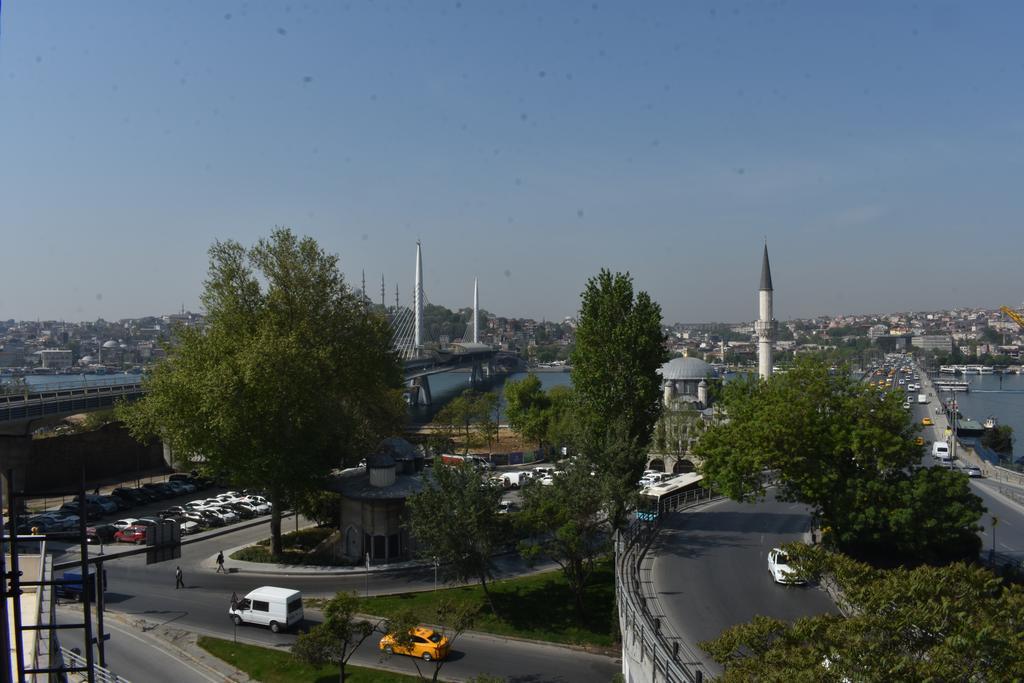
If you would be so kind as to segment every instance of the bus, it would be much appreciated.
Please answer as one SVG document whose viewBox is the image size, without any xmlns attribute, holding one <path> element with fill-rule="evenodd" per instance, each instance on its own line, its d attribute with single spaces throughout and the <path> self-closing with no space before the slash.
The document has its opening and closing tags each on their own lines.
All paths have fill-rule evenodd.
<svg viewBox="0 0 1024 683">
<path fill-rule="evenodd" d="M 694 472 L 674 475 L 658 483 L 644 488 L 641 492 L 637 512 L 638 519 L 645 521 L 654 521 L 662 514 L 688 507 L 700 501 L 709 500 L 715 496 L 711 489 L 704 486 L 703 475 Z"/>
</svg>

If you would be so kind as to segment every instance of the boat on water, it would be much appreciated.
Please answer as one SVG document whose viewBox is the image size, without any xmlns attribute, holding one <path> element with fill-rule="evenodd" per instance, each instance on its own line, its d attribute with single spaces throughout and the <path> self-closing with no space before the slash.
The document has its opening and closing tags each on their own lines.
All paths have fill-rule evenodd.
<svg viewBox="0 0 1024 683">
<path fill-rule="evenodd" d="M 934 380 L 933 385 L 936 391 L 955 392 L 969 392 L 969 382 L 962 380 L 957 380 L 941 378 Z"/>
<path fill-rule="evenodd" d="M 986 418 L 982 424 L 985 429 L 994 429 L 998 424 L 998 419 L 994 416 L 990 416 Z"/>
<path fill-rule="evenodd" d="M 969 418 L 956 421 L 956 431 L 958 436 L 979 436 L 983 434 L 985 430 L 982 424 Z"/>
</svg>

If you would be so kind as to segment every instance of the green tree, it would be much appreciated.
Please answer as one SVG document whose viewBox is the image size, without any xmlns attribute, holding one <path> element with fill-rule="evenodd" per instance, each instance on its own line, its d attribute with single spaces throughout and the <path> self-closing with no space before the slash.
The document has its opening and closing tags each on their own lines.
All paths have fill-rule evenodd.
<svg viewBox="0 0 1024 683">
<path fill-rule="evenodd" d="M 482 484 L 480 475 L 472 465 L 465 463 L 459 466 L 435 465 L 422 490 L 408 499 L 409 529 L 419 544 L 421 556 L 437 559 L 447 577 L 459 581 L 479 580 L 492 610 L 496 613 L 487 581 L 493 576 L 493 555 L 506 536 L 498 506 L 502 493 L 499 488 Z"/>
<path fill-rule="evenodd" d="M 118 410 L 136 438 L 158 436 L 176 452 L 195 459 L 209 473 L 229 479 L 235 486 L 267 489 L 273 505 L 271 528 L 273 555 L 281 554 L 281 503 L 317 489 L 331 468 L 356 461 L 401 424 L 406 415 L 400 394 L 402 375 L 385 320 L 369 312 L 341 278 L 336 256 L 327 254 L 310 238 L 297 238 L 291 231 L 280 228 L 248 250 L 234 241 L 216 242 L 210 249 L 210 266 L 202 297 L 207 323 L 205 329 L 182 328 L 167 361 L 158 364 L 146 381 L 147 393 L 143 399 Z"/>
<path fill-rule="evenodd" d="M 317 666 L 334 663 L 339 667 L 339 682 L 344 683 L 346 675 L 346 666 L 350 658 L 359 647 L 377 629 L 377 624 L 362 619 L 357 616 L 359 604 L 358 598 L 352 593 L 339 592 L 324 605 L 324 620 L 305 633 L 299 635 L 292 649 L 293 656 L 301 662 Z"/>
<path fill-rule="evenodd" d="M 983 508 L 959 473 L 919 470 L 920 449 L 913 441 L 918 426 L 911 423 L 896 392 L 883 396 L 841 370 L 832 374 L 820 360 L 801 358 L 790 372 L 772 377 L 769 381 L 731 382 L 726 389 L 723 402 L 729 419 L 710 428 L 694 448 L 703 461 L 702 471 L 720 491 L 737 500 L 756 500 L 764 496 L 767 472 L 776 480 L 778 498 L 809 504 L 839 546 L 857 554 L 884 556 L 895 548 L 911 560 L 939 559 L 971 552 L 977 524 Z M 934 510 L 950 508 L 950 514 L 935 519 Z"/>
<path fill-rule="evenodd" d="M 518 434 L 528 441 L 542 443 L 547 436 L 549 424 L 551 401 L 542 388 L 541 380 L 532 373 L 520 381 L 510 381 L 505 384 L 504 394 L 507 406 L 506 414 L 510 427 Z"/>
<path fill-rule="evenodd" d="M 496 392 L 477 393 L 474 400 L 473 408 L 475 429 L 483 441 L 487 443 L 489 449 L 493 448 L 493 444 L 498 434 L 497 410 L 499 405 L 499 398 Z"/>
<path fill-rule="evenodd" d="M 659 367 L 668 360 L 660 308 L 643 290 L 634 296 L 633 279 L 627 274 L 615 273 L 602 269 L 597 276 L 589 280 L 583 293 L 575 344 L 571 359 L 575 402 L 574 417 L 578 426 L 577 447 L 595 462 L 611 502 L 610 519 L 616 528 L 625 523 L 627 510 L 635 491 L 635 483 L 642 472 L 648 444 L 661 408 Z"/>
<path fill-rule="evenodd" d="M 1007 425 L 998 425 L 993 429 L 986 430 L 981 439 L 982 445 L 998 453 L 1012 453 L 1013 447 L 1013 430 L 1011 426 Z"/>
<path fill-rule="evenodd" d="M 800 544 L 790 544 L 786 549 L 805 577 L 832 584 L 843 615 L 823 615 L 801 619 L 792 624 L 763 616 L 726 630 L 717 639 L 699 644 L 726 668 L 722 681 L 926 681 L 1021 680 L 1024 675 L 1024 592 L 1019 585 L 1005 585 L 987 570 L 960 562 L 945 567 L 922 566 L 912 569 L 878 570 L 839 554 Z"/>
<path fill-rule="evenodd" d="M 551 485 L 532 484 L 522 489 L 522 508 L 517 517 L 525 539 L 519 543 L 520 553 L 530 561 L 546 558 L 558 564 L 574 596 L 577 616 L 582 617 L 585 607 L 585 590 L 598 558 L 609 549 L 608 526 L 603 513 L 605 501 L 600 488 L 596 487 L 589 468 L 578 462 L 569 466 L 564 474 L 556 475 Z"/>
<path fill-rule="evenodd" d="M 544 438 L 546 442 L 557 446 L 571 444 L 574 440 L 576 432 L 576 426 L 572 416 L 574 403 L 573 390 L 569 385 L 559 385 L 550 388 L 547 392 L 549 403 L 549 418 L 547 422 L 547 432 Z"/>
</svg>

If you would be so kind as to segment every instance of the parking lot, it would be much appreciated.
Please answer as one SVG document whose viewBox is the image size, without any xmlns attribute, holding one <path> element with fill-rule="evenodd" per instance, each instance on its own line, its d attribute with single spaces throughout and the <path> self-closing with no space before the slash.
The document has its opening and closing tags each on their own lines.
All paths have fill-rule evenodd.
<svg viewBox="0 0 1024 683">
<path fill-rule="evenodd" d="M 102 494 L 95 492 L 86 496 L 85 510 L 80 510 L 78 499 L 72 499 L 38 513 L 19 515 L 17 526 L 19 533 L 43 534 L 53 539 L 78 540 L 80 533 L 80 519 L 85 516 L 87 540 L 92 543 L 146 543 L 147 529 L 168 521 L 177 523 L 183 536 L 208 529 L 222 527 L 271 514 L 271 505 L 258 490 L 230 491 L 205 478 L 178 473 L 170 475 L 166 481 L 151 482 L 137 486 L 117 486 Z"/>
</svg>

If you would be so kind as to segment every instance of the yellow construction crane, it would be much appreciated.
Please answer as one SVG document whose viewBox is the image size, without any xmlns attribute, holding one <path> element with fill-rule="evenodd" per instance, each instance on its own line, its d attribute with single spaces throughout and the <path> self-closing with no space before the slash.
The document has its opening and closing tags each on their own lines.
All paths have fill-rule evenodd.
<svg viewBox="0 0 1024 683">
<path fill-rule="evenodd" d="M 1001 306 L 1000 310 L 1015 322 L 1022 328 L 1024 328 L 1024 318 L 1021 314 L 1014 310 L 1006 306 Z"/>
</svg>

